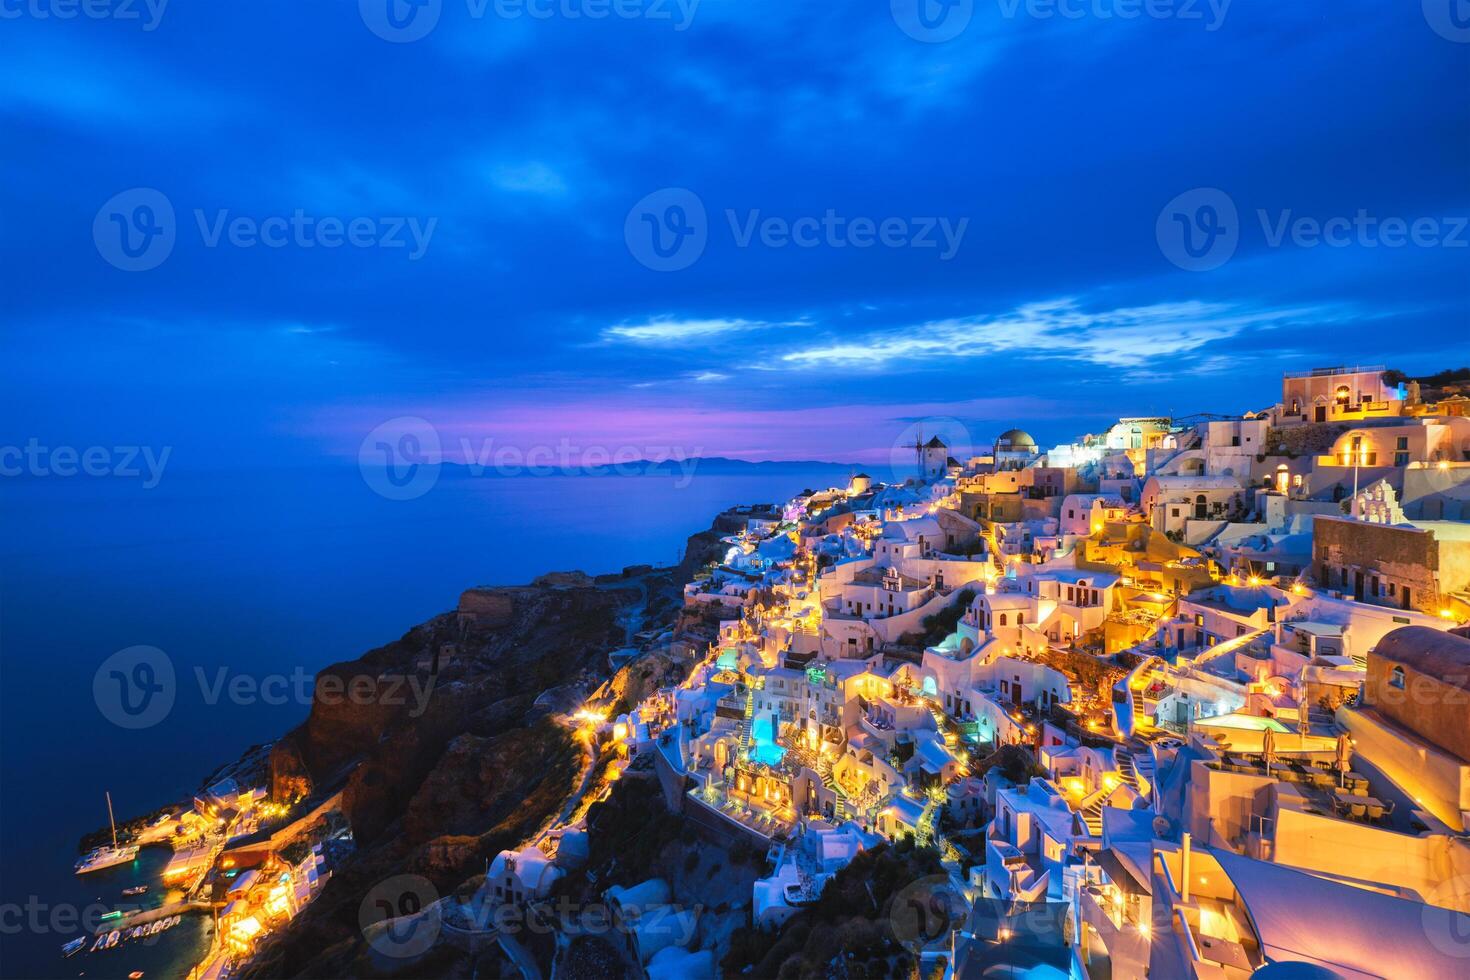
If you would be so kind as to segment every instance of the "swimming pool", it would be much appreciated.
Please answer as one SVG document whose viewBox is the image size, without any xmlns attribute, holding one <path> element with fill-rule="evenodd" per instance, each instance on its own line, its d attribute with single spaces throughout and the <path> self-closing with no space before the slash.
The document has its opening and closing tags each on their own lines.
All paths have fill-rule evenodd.
<svg viewBox="0 0 1470 980">
<path fill-rule="evenodd" d="M 751 739 L 750 756 L 756 761 L 769 766 L 777 766 L 784 757 L 786 750 L 775 743 L 775 722 L 768 716 L 758 716 L 753 721 Z"/>
</svg>

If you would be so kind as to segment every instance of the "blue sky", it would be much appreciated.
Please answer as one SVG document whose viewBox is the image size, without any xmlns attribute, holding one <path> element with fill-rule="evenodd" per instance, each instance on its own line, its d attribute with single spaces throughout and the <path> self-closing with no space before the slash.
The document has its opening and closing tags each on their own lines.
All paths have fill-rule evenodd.
<svg viewBox="0 0 1470 980">
<path fill-rule="evenodd" d="M 1417 372 L 1470 363 L 1470 41 L 1434 0 L 1157 1 L 1153 18 L 1125 0 L 1044 1 L 964 0 L 947 11 L 927 0 L 928 39 L 908 0 L 825 3 L 720 0 L 617 0 L 624 16 L 590 17 L 611 0 L 433 0 L 421 11 L 394 0 L 396 21 L 425 36 L 393 39 L 385 0 L 104 2 L 105 17 L 58 17 L 67 0 L 0 0 L 0 234 L 4 442 L 173 445 L 175 467 L 352 457 L 369 429 L 400 415 L 425 417 L 452 445 L 463 433 L 523 446 L 560 440 L 761 458 L 882 459 L 916 418 L 953 418 L 979 442 L 1015 424 L 1052 443 L 1125 414 L 1250 410 L 1274 401 L 1281 371 L 1329 363 L 1384 363 Z M 159 197 L 174 214 L 157 265 L 130 272 L 116 236 L 162 229 Z M 662 261 L 641 233 L 693 229 L 695 247 Z M 1181 252 L 1181 238 L 1217 227 L 1228 232 L 1202 261 Z M 356 224 L 360 244 L 334 244 L 329 219 Z M 1335 221 L 1340 236 L 1315 243 L 1311 224 Z M 1395 219 L 1418 237 L 1392 247 Z"/>
</svg>

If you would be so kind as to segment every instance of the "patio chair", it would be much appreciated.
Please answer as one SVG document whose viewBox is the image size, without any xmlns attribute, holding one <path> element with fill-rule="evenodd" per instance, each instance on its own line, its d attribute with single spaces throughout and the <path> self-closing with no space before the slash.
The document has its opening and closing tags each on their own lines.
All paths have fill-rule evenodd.
<svg viewBox="0 0 1470 980">
<path fill-rule="evenodd" d="M 1366 807 L 1363 803 L 1354 802 L 1350 804 L 1350 814 L 1355 819 L 1361 819 L 1365 817 Z"/>
</svg>

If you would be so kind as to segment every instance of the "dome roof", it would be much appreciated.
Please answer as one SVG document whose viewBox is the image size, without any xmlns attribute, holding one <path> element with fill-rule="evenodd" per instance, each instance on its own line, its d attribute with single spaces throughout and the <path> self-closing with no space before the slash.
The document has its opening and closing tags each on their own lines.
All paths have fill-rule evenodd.
<svg viewBox="0 0 1470 980">
<path fill-rule="evenodd" d="M 1019 429 L 1011 429 L 1001 434 L 997 440 L 996 449 L 1035 449 L 1037 445 L 1032 437 L 1024 431 Z"/>
</svg>

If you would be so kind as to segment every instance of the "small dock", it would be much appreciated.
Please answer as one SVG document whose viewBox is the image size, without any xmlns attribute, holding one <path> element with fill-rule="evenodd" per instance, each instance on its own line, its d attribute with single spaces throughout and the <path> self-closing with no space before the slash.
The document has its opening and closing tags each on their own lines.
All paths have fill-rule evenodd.
<svg viewBox="0 0 1470 980">
<path fill-rule="evenodd" d="M 166 904 L 157 908 L 138 910 L 109 921 L 95 929 L 92 936 L 105 935 L 115 930 L 128 929 L 175 915 L 193 912 L 211 912 L 215 906 L 212 902 L 195 900 L 184 900 Z"/>
</svg>

